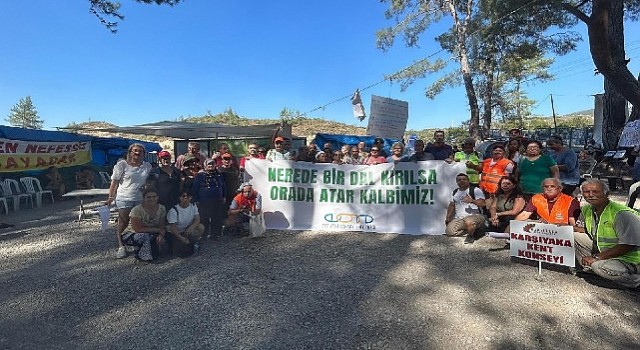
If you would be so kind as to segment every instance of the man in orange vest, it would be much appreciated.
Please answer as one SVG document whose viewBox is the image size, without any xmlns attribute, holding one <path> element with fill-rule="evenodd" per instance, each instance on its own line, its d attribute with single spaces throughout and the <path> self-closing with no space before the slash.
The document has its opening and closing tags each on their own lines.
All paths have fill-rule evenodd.
<svg viewBox="0 0 640 350">
<path fill-rule="evenodd" d="M 535 213 L 538 217 L 540 222 L 561 225 L 570 225 L 576 228 L 576 220 L 580 215 L 580 206 L 578 201 L 573 197 L 562 193 L 562 185 L 559 179 L 555 178 L 547 178 L 542 183 L 543 194 L 535 194 L 527 204 L 524 210 L 516 216 L 515 220 L 527 220 Z"/>
</svg>

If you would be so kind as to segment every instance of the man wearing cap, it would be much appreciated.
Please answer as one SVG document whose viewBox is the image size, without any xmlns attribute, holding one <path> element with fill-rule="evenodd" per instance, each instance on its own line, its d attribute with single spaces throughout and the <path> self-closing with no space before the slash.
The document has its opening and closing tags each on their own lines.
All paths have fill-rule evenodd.
<svg viewBox="0 0 640 350">
<path fill-rule="evenodd" d="M 453 161 L 458 162 L 464 162 L 467 167 L 466 172 L 469 177 L 470 183 L 475 186 L 478 186 L 480 179 L 479 171 L 477 169 L 479 165 L 482 161 L 482 158 L 480 154 L 474 150 L 475 144 L 475 139 L 471 138 L 468 138 L 463 141 L 462 146 L 462 151 L 456 152 L 453 157 L 453 159 L 449 158 L 445 160 L 449 163 Z"/>
<path fill-rule="evenodd" d="M 205 157 L 200 154 L 200 146 L 198 142 L 192 141 L 188 143 L 188 148 L 187 153 L 179 156 L 176 160 L 175 167 L 182 171 L 186 169 L 184 165 L 185 157 L 189 155 L 196 158 L 198 161 L 200 169 L 204 167 L 204 163 Z"/>
<path fill-rule="evenodd" d="M 563 188 L 563 193 L 572 196 L 580 180 L 580 173 L 578 159 L 576 152 L 563 146 L 563 141 L 560 136 L 554 135 L 547 140 L 547 145 L 549 149 L 549 154 L 556 162 L 559 170 L 560 178 Z"/>
<path fill-rule="evenodd" d="M 149 175 L 148 180 L 156 190 L 158 195 L 158 202 L 167 208 L 171 208 L 178 203 L 178 197 L 180 193 L 181 185 L 181 175 L 179 170 L 175 167 L 171 165 L 171 153 L 165 150 L 158 153 L 159 163 L 159 167 L 152 169 Z"/>
<path fill-rule="evenodd" d="M 230 155 L 231 156 L 231 160 L 228 165 L 230 165 L 236 168 L 237 170 L 239 167 L 239 163 L 235 157 L 230 151 L 228 144 L 223 142 L 219 144 L 217 150 L 211 157 L 212 160 L 213 158 L 216 162 L 216 166 L 219 167 L 223 164 L 221 156 L 226 153 Z"/>
<path fill-rule="evenodd" d="M 267 152 L 266 159 L 270 161 L 281 160 L 292 160 L 291 154 L 284 149 L 284 138 L 281 136 L 279 136 L 274 139 L 274 147 Z"/>
<path fill-rule="evenodd" d="M 255 191 L 250 183 L 247 182 L 240 185 L 239 192 L 233 199 L 228 210 L 228 216 L 224 222 L 225 231 L 230 229 L 232 230 L 240 228 L 243 223 L 249 222 L 251 215 L 259 215 L 262 209 L 262 199 L 260 194 L 256 191 Z"/>
<path fill-rule="evenodd" d="M 445 133 L 441 129 L 434 132 L 434 143 L 428 143 L 425 148 L 425 151 L 432 154 L 435 160 L 444 160 L 450 157 L 453 153 L 452 147 L 444 142 L 445 137 Z"/>
</svg>

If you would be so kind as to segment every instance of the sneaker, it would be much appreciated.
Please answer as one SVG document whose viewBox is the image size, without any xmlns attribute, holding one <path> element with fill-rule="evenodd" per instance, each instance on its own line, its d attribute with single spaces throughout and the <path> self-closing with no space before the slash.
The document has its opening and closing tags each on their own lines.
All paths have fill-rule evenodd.
<svg viewBox="0 0 640 350">
<path fill-rule="evenodd" d="M 467 235 L 464 241 L 464 244 L 470 244 L 474 243 L 475 240 L 473 236 L 471 235 Z"/>
<path fill-rule="evenodd" d="M 127 255 L 126 247 L 122 246 L 118 248 L 116 255 L 116 259 L 121 259 L 126 257 Z"/>
</svg>

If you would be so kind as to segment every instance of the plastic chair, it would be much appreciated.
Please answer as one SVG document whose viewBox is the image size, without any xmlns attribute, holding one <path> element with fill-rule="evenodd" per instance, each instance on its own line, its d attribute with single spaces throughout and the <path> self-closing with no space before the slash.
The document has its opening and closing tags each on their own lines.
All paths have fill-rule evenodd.
<svg viewBox="0 0 640 350">
<path fill-rule="evenodd" d="M 104 188 L 109 188 L 109 187 L 111 183 L 111 177 L 107 172 L 101 171 L 99 173 L 101 181 L 102 181 L 101 187 Z"/>
<path fill-rule="evenodd" d="M 1 203 L 4 207 L 6 215 L 7 214 L 9 213 L 7 201 L 7 199 L 4 195 L 4 193 L 0 191 L 2 195 L 1 197 L 0 195 L 0 205 Z"/>
<path fill-rule="evenodd" d="M 14 211 L 18 211 L 20 209 L 20 205 L 24 198 L 25 204 L 31 204 L 31 208 L 34 208 L 33 204 L 32 195 L 25 193 L 23 193 L 19 184 L 17 180 L 11 179 L 6 179 L 0 183 L 1 188 L 2 186 L 2 191 L 5 197 L 5 198 L 9 198 L 12 200 Z"/>
<path fill-rule="evenodd" d="M 43 195 L 49 195 L 51 199 L 52 205 L 55 201 L 54 200 L 53 191 L 49 190 L 43 190 L 39 180 L 34 177 L 24 177 L 19 179 L 20 181 L 26 189 L 26 192 L 33 196 L 35 198 L 37 207 L 42 207 L 42 201 Z"/>
</svg>

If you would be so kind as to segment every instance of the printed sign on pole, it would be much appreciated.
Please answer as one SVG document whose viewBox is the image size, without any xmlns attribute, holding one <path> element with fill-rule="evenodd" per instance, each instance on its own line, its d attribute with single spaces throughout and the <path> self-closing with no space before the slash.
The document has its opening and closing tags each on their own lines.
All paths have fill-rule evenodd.
<svg viewBox="0 0 640 350">
<path fill-rule="evenodd" d="M 368 134 L 384 138 L 399 139 L 403 138 L 407 123 L 408 117 L 408 102 L 372 95 L 371 106 L 371 112 L 367 129 Z"/>
<path fill-rule="evenodd" d="M 518 221 L 512 220 L 510 223 L 510 255 L 515 257 L 538 261 L 571 267 L 575 267 L 575 253 L 574 246 L 573 227 L 568 225 L 564 226 L 559 226 L 552 224 L 547 224 L 531 221 Z"/>
</svg>

